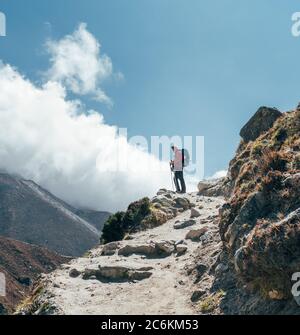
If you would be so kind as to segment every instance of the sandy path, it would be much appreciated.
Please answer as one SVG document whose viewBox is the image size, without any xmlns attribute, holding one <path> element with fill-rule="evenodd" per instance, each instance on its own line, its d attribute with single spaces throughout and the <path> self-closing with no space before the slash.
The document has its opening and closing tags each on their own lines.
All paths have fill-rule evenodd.
<svg viewBox="0 0 300 335">
<path fill-rule="evenodd" d="M 158 242 L 163 240 L 170 241 L 184 240 L 188 249 L 183 256 L 178 257 L 174 254 L 165 258 L 150 259 L 140 255 L 132 255 L 127 257 L 115 255 L 111 256 L 100 256 L 102 247 L 94 249 L 89 257 L 76 259 L 66 266 L 56 271 L 47 277 L 48 281 L 47 290 L 48 302 L 56 306 L 60 314 L 102 314 L 106 315 L 123 314 L 150 314 L 195 314 L 194 310 L 190 300 L 193 285 L 185 270 L 187 266 L 193 262 L 195 255 L 195 250 L 200 244 L 184 238 L 191 229 L 198 229 L 206 226 L 215 230 L 211 216 L 216 215 L 219 207 L 224 201 L 220 198 L 214 198 L 200 197 L 195 194 L 190 194 L 186 197 L 195 204 L 201 215 L 193 226 L 177 230 L 173 228 L 175 221 L 190 219 L 190 209 L 159 227 L 132 235 L 135 239 L 121 242 L 121 246 L 146 244 L 151 241 Z M 74 268 L 80 271 L 87 269 L 97 269 L 99 265 L 104 266 L 123 266 L 131 268 L 152 267 L 152 277 L 140 281 L 116 283 L 112 282 L 106 283 L 101 282 L 96 279 L 83 280 L 81 277 L 73 278 L 69 276 L 70 269 Z M 205 218 L 208 222 L 203 225 Z"/>
</svg>

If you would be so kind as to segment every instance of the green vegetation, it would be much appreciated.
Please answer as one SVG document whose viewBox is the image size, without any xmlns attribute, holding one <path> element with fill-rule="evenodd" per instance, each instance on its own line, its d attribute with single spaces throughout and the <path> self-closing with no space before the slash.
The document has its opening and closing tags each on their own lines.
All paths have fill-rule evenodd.
<svg viewBox="0 0 300 335">
<path fill-rule="evenodd" d="M 212 312 L 216 309 L 217 309 L 220 304 L 222 299 L 225 297 L 226 293 L 222 290 L 220 290 L 220 291 L 205 298 L 200 302 L 199 307 L 201 313 L 207 314 Z"/>
<path fill-rule="evenodd" d="M 118 241 L 123 239 L 127 233 L 137 230 L 141 225 L 142 221 L 151 214 L 150 203 L 149 198 L 144 198 L 131 204 L 130 204 L 126 212 L 118 212 L 110 216 L 106 222 L 103 229 L 101 239 L 101 243 L 108 243 L 114 241 Z"/>
</svg>

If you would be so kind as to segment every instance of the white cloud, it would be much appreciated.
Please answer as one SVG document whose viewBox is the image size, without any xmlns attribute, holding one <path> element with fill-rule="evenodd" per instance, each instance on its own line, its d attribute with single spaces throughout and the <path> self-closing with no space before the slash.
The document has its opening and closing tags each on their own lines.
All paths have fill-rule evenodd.
<svg viewBox="0 0 300 335">
<path fill-rule="evenodd" d="M 122 77 L 121 73 L 113 74 L 111 59 L 106 56 L 100 56 L 100 44 L 86 29 L 86 25 L 81 24 L 75 32 L 56 42 L 52 41 L 47 44 L 51 57 L 51 67 L 48 73 L 48 81 L 42 86 L 38 86 L 23 76 L 14 67 L 0 63 L 0 170 L 16 173 L 41 185 L 60 198 L 76 206 L 94 209 L 113 211 L 126 208 L 130 202 L 145 196 L 152 196 L 160 188 L 171 188 L 171 177 L 168 163 L 162 162 L 152 155 L 134 146 L 125 138 L 119 135 L 117 127 L 105 124 L 103 117 L 99 112 L 85 109 L 79 100 L 71 100 L 67 98 L 67 91 L 70 90 L 80 95 L 87 94 L 105 102 L 109 102 L 109 98 L 99 87 L 102 81 L 110 76 Z M 188 189 L 196 190 L 196 180 L 187 179 Z M 122 164 L 127 161 L 129 169 L 123 164 L 118 170 L 120 160 Z"/>
<path fill-rule="evenodd" d="M 104 80 L 112 76 L 113 72 L 113 67 L 111 59 L 106 55 L 100 54 L 101 45 L 92 34 L 88 31 L 85 23 L 81 23 L 78 28 L 73 34 L 68 35 L 57 41 L 49 40 L 46 45 L 47 50 L 50 55 L 51 68 L 47 72 L 47 79 L 54 81 L 59 82 L 74 93 L 80 95 L 90 94 L 95 100 L 106 103 L 110 105 L 112 101 L 100 87 Z"/>
<path fill-rule="evenodd" d="M 227 176 L 228 171 L 226 170 L 221 170 L 219 171 L 218 171 L 211 176 L 207 178 L 209 180 L 222 178 Z"/>
<path fill-rule="evenodd" d="M 153 156 L 130 145 L 126 139 L 119 136 L 116 127 L 105 124 L 101 114 L 91 111 L 85 111 L 80 102 L 67 100 L 65 90 L 62 85 L 56 82 L 50 82 L 39 88 L 29 80 L 25 78 L 15 69 L 8 65 L 0 65 L 0 168 L 12 173 L 16 173 L 35 181 L 59 197 L 77 206 L 113 211 L 125 208 L 130 202 L 147 195 L 151 196 L 161 187 L 171 188 L 170 174 L 166 163 L 162 163 Z M 110 168 L 115 166 L 118 151 L 127 157 L 129 164 L 134 166 L 134 172 L 118 170 L 108 172 Z M 150 165 L 155 165 L 157 170 L 163 168 L 165 172 L 154 172 L 149 170 Z"/>
</svg>

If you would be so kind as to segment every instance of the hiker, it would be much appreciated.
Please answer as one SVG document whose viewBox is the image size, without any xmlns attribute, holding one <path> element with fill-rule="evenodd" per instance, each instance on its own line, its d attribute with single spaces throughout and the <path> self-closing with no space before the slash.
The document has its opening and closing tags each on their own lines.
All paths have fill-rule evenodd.
<svg viewBox="0 0 300 335">
<path fill-rule="evenodd" d="M 177 194 L 178 193 L 186 193 L 186 185 L 184 179 L 183 173 L 184 165 L 184 152 L 183 150 L 179 150 L 175 145 L 172 145 L 171 148 L 174 153 L 174 160 L 170 160 L 172 161 L 170 163 L 171 169 L 174 173 L 174 180 Z M 179 184 L 180 181 L 180 186 Z"/>
</svg>

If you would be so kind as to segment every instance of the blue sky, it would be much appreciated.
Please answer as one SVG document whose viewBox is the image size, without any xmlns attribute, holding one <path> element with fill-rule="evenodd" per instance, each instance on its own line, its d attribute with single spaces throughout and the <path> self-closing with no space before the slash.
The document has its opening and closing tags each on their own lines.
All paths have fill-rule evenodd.
<svg viewBox="0 0 300 335">
<path fill-rule="evenodd" d="M 7 38 L 0 38 L 0 58 L 5 62 L 12 64 L 32 80 L 39 81 L 41 71 L 48 68 L 48 57 L 42 48 L 47 38 L 58 39 L 74 31 L 79 22 L 86 22 L 89 29 L 101 43 L 103 52 L 109 55 L 116 71 L 121 71 L 126 79 L 120 82 L 110 81 L 105 84 L 105 90 L 114 102 L 114 108 L 108 109 L 105 105 L 85 99 L 87 105 L 102 112 L 107 123 L 127 127 L 130 135 L 143 135 L 148 137 L 152 135 L 180 135 L 205 136 L 206 148 L 205 161 L 206 175 L 212 175 L 215 171 L 226 169 L 238 144 L 240 128 L 261 105 L 275 106 L 282 110 L 293 108 L 300 100 L 299 83 L 300 38 L 291 36 L 291 15 L 296 11 L 300 11 L 300 4 L 292 0 L 254 0 L 250 1 L 226 0 L 186 0 L 106 0 L 1 0 L 0 9 L 7 16 Z"/>
</svg>

